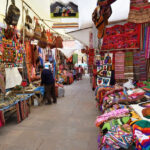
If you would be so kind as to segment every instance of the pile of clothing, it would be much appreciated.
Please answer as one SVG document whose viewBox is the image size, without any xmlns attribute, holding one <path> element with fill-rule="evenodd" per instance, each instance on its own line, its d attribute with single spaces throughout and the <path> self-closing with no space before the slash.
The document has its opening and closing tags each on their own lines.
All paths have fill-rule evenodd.
<svg viewBox="0 0 150 150">
<path fill-rule="evenodd" d="M 95 122 L 96 126 L 100 128 L 100 133 L 98 139 L 99 149 L 102 150 L 112 150 L 121 149 L 121 150 L 128 149 L 132 149 L 130 150 L 136 149 L 141 150 L 143 149 L 148 150 L 150 147 L 150 113 L 150 102 L 145 96 L 145 91 L 140 88 L 138 88 L 127 90 L 127 89 L 120 86 L 106 87 L 102 87 L 102 86 L 96 88 L 96 98 L 99 103 L 100 108 L 102 115 L 98 116 Z M 134 107 L 134 105 L 138 105 L 138 107 L 143 107 L 139 105 L 142 105 L 147 108 L 142 109 L 140 108 Z M 140 109 L 141 113 L 138 113 Z"/>
</svg>

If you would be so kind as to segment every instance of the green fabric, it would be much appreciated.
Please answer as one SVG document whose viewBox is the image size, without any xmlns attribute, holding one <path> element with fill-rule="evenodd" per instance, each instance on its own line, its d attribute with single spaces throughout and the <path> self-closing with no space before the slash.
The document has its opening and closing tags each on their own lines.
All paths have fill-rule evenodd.
<svg viewBox="0 0 150 150">
<path fill-rule="evenodd" d="M 107 122 L 103 125 L 102 130 L 108 129 L 106 130 L 111 130 L 112 126 L 118 125 L 122 125 L 127 123 L 130 119 L 130 117 L 123 117 L 123 118 L 111 120 L 112 121 Z"/>
<path fill-rule="evenodd" d="M 150 116 L 144 116 L 145 118 L 150 119 Z"/>
<path fill-rule="evenodd" d="M 74 64 L 78 63 L 78 54 L 73 54 L 73 64 Z"/>
<path fill-rule="evenodd" d="M 150 122 L 145 120 L 139 120 L 141 121 L 137 121 L 135 124 L 143 128 L 150 128 Z"/>
</svg>

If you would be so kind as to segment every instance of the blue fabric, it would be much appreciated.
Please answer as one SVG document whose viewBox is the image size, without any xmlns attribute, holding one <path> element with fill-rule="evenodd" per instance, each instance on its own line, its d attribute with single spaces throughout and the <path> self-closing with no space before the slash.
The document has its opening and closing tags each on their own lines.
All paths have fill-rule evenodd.
<svg viewBox="0 0 150 150">
<path fill-rule="evenodd" d="M 42 71 L 41 78 L 41 84 L 44 85 L 49 85 L 54 83 L 54 78 L 52 73 L 51 70 L 47 69 L 45 69 Z"/>
<path fill-rule="evenodd" d="M 40 91 L 41 94 L 44 95 L 44 91 L 45 91 L 43 86 L 39 86 L 41 87 L 38 87 L 33 91 L 37 92 L 35 91 Z"/>
<path fill-rule="evenodd" d="M 54 60 L 53 66 L 54 64 L 53 73 L 53 77 L 55 80 L 56 68 L 56 61 Z"/>
</svg>

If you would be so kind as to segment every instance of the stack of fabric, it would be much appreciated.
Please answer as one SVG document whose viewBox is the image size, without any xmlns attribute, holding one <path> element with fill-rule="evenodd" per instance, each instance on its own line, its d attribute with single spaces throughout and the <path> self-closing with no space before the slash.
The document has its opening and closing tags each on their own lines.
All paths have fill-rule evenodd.
<svg viewBox="0 0 150 150">
<path fill-rule="evenodd" d="M 143 118 L 139 112 L 137 112 L 141 110 L 135 108 L 130 104 L 134 103 L 139 105 L 141 102 L 145 101 L 144 94 L 145 92 L 141 89 L 126 90 L 122 88 L 118 88 L 118 90 L 115 86 L 113 89 L 106 92 L 105 93 L 102 98 L 102 103 L 103 107 L 102 111 L 102 115 L 98 116 L 95 122 L 96 126 L 100 128 L 100 134 L 98 138 L 99 150 L 105 150 L 128 149 L 132 149 L 143 150 L 141 149 L 149 150 L 150 146 L 150 122 L 142 120 Z M 142 111 L 144 117 L 149 118 L 150 118 L 150 108 L 147 108 Z M 146 105 L 149 106 L 149 103 Z M 104 90 L 104 86 L 103 89 L 101 90 Z"/>
<path fill-rule="evenodd" d="M 125 79 L 127 79 L 132 78 L 133 80 L 133 52 L 126 52 L 125 55 Z"/>
<path fill-rule="evenodd" d="M 125 57 L 125 56 L 124 52 L 119 52 L 115 53 L 115 79 L 124 79 L 125 78 L 124 75 L 124 68 L 125 70 L 124 66 L 125 60 L 124 61 Z"/>
</svg>

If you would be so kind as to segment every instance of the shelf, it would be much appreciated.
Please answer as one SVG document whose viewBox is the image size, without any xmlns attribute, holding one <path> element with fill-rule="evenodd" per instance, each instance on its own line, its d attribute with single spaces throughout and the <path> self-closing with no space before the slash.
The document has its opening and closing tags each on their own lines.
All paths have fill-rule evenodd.
<svg viewBox="0 0 150 150">
<path fill-rule="evenodd" d="M 104 50 L 100 50 L 100 52 L 104 52 L 117 51 L 126 51 L 130 50 L 128 51 L 133 50 L 139 50 L 141 48 L 137 47 L 139 48 L 130 48 L 118 49 L 114 49 Z"/>
</svg>

